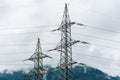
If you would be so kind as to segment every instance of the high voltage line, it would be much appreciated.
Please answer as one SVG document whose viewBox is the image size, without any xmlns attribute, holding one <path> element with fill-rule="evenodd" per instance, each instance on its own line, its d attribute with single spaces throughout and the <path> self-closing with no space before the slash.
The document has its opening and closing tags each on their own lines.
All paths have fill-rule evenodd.
<svg viewBox="0 0 120 80">
<path fill-rule="evenodd" d="M 89 57 L 98 58 L 104 60 L 109 60 L 120 61 L 120 60 L 117 60 L 106 58 L 94 56 L 85 54 L 81 54 L 73 52 L 74 56 L 75 55 L 88 56 Z M 32 51 L 30 52 L 23 52 L 19 53 L 21 52 L 17 53 L 3 53 L 5 54 L 1 53 L 3 54 L 0 53 L 0 55 L 10 55 L 15 54 L 16 55 L 21 54 L 19 55 L 23 54 L 27 54 L 34 53 Z M 53 55 L 55 55 L 54 53 Z M 57 54 L 56 56 L 58 56 Z M 119 62 L 118 61 L 118 63 L 119 63 Z"/>
<path fill-rule="evenodd" d="M 0 30 L 11 30 L 22 29 L 26 29 L 39 28 L 46 28 L 56 26 L 58 25 L 44 25 L 42 26 L 33 26 L 29 27 L 31 26 L 25 27 L 20 27 L 16 28 L 18 27 L 8 28 L 0 27 Z M 10 26 L 9 25 L 9 27 L 10 27 Z"/>
<path fill-rule="evenodd" d="M 76 35 L 88 37 L 93 38 L 100 40 L 103 40 L 112 42 L 116 43 L 120 43 L 120 41 L 114 40 L 103 38 L 90 35 L 77 33 L 73 32 L 75 33 L 71 32 Z M 113 48 L 111 47 L 102 45 L 91 43 L 92 44 L 98 46 L 110 48 Z M 54 35 L 58 35 L 60 34 L 56 34 Z M 115 49 L 115 48 L 114 47 L 114 49 Z M 116 47 L 116 49 L 117 49 L 117 48 Z M 119 50 L 119 49 L 118 48 L 118 50 Z"/>
<path fill-rule="evenodd" d="M 104 40 L 113 42 L 120 43 L 120 41 L 114 40 L 103 38 L 90 35 L 78 33 L 72 32 L 74 34 L 87 37 L 94 38 L 101 40 Z"/>
<path fill-rule="evenodd" d="M 8 29 L 4 28 L 0 28 L 0 30 L 18 30 L 21 29 L 19 30 L 23 29 L 27 29 L 40 28 L 46 28 L 51 27 L 51 28 L 59 25 L 44 25 L 42 26 L 38 26 L 30 27 L 26 27 L 14 28 L 6 28 Z M 93 26 L 85 25 L 83 23 L 84 29 L 88 28 L 92 28 L 105 31 L 115 33 L 120 33 L 120 32 L 109 29 L 102 28 Z M 79 27 L 73 27 L 73 29 L 82 29 Z M 49 31 L 48 30 L 48 32 L 49 32 Z"/>
<path fill-rule="evenodd" d="M 82 29 L 91 28 L 104 31 L 109 32 L 116 33 L 120 33 L 119 31 L 117 31 L 109 29 L 97 27 L 93 26 L 86 25 L 85 24 L 83 28 L 78 27 L 72 28 L 75 29 Z"/>
<path fill-rule="evenodd" d="M 87 26 L 87 27 L 96 29 L 105 31 L 110 32 L 116 33 L 120 33 L 120 32 L 108 29 L 101 28 L 99 27 L 91 26 Z"/>
<path fill-rule="evenodd" d="M 113 40 L 102 38 L 89 35 L 77 33 L 73 33 L 75 34 L 87 37 L 95 38 L 98 39 L 110 41 L 120 43 L 120 41 Z M 1 46 L 31 46 L 35 44 L 23 44 L 17 45 L 19 44 L 15 45 L 17 44 L 13 45 L 7 45 L 9 44 L 5 45 L 0 45 Z M 116 48 L 107 46 L 96 44 L 92 44 L 97 46 L 104 47 L 114 49 L 120 50 L 119 48 Z M 41 44 L 44 45 L 55 45 L 53 44 Z"/>
<path fill-rule="evenodd" d="M 120 41 L 114 40 L 103 38 L 98 37 L 89 35 L 79 33 L 71 32 L 74 34 L 84 36 L 94 38 L 104 40 L 115 42 L 116 42 L 120 43 Z M 33 34 L 45 32 L 50 32 L 48 31 L 42 31 L 38 32 L 27 32 L 14 34 L 0 34 L 4 36 L 5 35 L 14 35 L 27 34 Z"/>
<path fill-rule="evenodd" d="M 1 46 L 35 46 L 35 44 L 2 44 L 4 45 L 0 45 Z M 46 44 L 40 44 L 43 45 L 55 45 L 55 43 L 48 43 Z"/>
<path fill-rule="evenodd" d="M 46 32 L 50 32 L 48 31 L 40 31 L 38 32 L 25 32 L 19 33 L 15 34 L 17 33 L 13 34 L 15 33 L 11 34 L 0 34 L 0 36 L 13 35 L 19 35 L 30 34 L 34 34 Z"/>
<path fill-rule="evenodd" d="M 73 55 L 81 55 L 81 56 L 87 56 L 88 57 L 96 58 L 101 60 L 107 60 L 107 61 L 111 61 L 112 60 L 112 61 L 120 61 L 120 60 L 110 59 L 109 58 L 103 58 L 104 57 L 92 56 L 92 55 L 88 55 L 88 54 L 80 54 L 80 53 L 73 52 Z M 21 55 L 21 54 L 31 54 L 31 53 L 34 53 L 31 51 L 31 52 L 19 52 L 19 53 L 5 53 L 3 54 L 3 53 L 2 54 L 0 53 L 0 55 L 12 55 L 12 54 L 15 54 L 16 55 L 20 54 Z M 55 54 L 51 54 L 55 56 L 55 55 L 58 56 L 58 55 Z M 117 63 L 120 63 L 120 62 L 117 62 Z M 103 63 L 104 61 L 102 61 Z M 53 58 L 54 59 L 54 57 Z M 116 63 L 116 62 L 115 62 Z"/>
<path fill-rule="evenodd" d="M 0 65 L 4 65 L 13 66 L 21 66 L 19 65 L 23 66 L 21 65 L 26 66 L 30 66 L 31 65 L 32 66 L 34 64 L 0 64 Z M 105 70 L 106 69 L 111 69 L 111 70 L 119 72 L 120 70 L 118 69 L 107 67 L 104 66 Z M 103 66 L 100 66 L 99 64 L 99 66 L 95 64 L 95 65 L 90 68 L 95 67 L 103 67 Z M 56 63 L 52 64 L 49 65 L 56 65 Z M 89 67 L 91 66 L 85 65 Z M 56 60 L 55 58 L 54 60 Z M 103 61 L 102 60 L 102 62 L 103 62 Z M 79 63 L 78 62 L 78 64 L 79 64 Z"/>
<path fill-rule="evenodd" d="M 74 34 L 84 36 L 93 38 L 105 40 L 115 42 L 119 42 L 120 44 L 120 41 L 114 40 L 103 38 L 90 35 L 78 33 L 72 32 Z M 15 34 L 0 34 L 3 35 L 13 35 L 26 34 L 32 34 L 44 32 L 50 32 L 48 31 L 41 31 L 39 32 L 27 32 Z M 55 34 L 58 35 L 60 34 Z M 53 34 L 53 33 L 52 32 L 52 34 Z"/>
<path fill-rule="evenodd" d="M 114 59 L 102 58 L 93 56 L 81 54 L 77 54 L 73 53 L 76 55 L 81 55 L 90 57 L 103 59 L 104 60 L 114 60 Z M 33 65 L 31 64 L 24 64 L 26 63 L 22 64 L 14 64 L 8 63 L 10 64 L 0 64 L 1 65 Z M 53 56 L 53 60 L 58 60 L 60 59 L 55 59 Z M 116 60 L 114 61 L 119 61 L 120 60 Z M 55 66 L 57 63 L 54 63 Z M 102 61 L 100 62 L 104 62 L 106 61 Z M 118 63 L 119 63 L 120 62 L 118 62 Z M 51 64 L 50 63 L 50 65 L 51 65 Z M 52 65 L 53 65 L 53 64 L 52 63 Z"/>
<path fill-rule="evenodd" d="M 19 46 L 17 47 L 24 46 L 34 46 L 34 44 L 18 44 L 20 45 L 16 44 L 7 44 L 5 45 L 0 45 L 1 46 L 8 46 L 12 47 L 16 46 L 14 47 Z M 88 44 L 91 45 L 93 45 L 101 47 L 113 49 L 118 50 L 120 50 L 120 48 L 118 48 L 107 46 L 98 44 L 92 43 Z M 40 44 L 43 45 L 47 45 L 45 46 L 52 45 L 57 45 L 54 43 L 50 43 L 52 44 Z M 82 47 L 80 46 L 74 46 L 77 47 Z"/>
<path fill-rule="evenodd" d="M 89 45 L 93 45 L 106 48 L 118 50 L 120 50 L 120 48 L 118 48 L 107 46 L 98 44 L 92 43 Z M 74 46 L 77 47 L 82 47 L 80 46 Z"/>
<path fill-rule="evenodd" d="M 72 54 L 77 55 L 83 56 L 95 58 L 97 59 L 109 61 L 109 62 L 116 61 L 120 61 L 120 60 L 118 60 L 106 58 L 95 56 L 90 55 L 86 54 L 74 53 Z M 120 62 L 116 62 L 114 63 L 119 63 L 120 65 Z M 101 61 L 103 62 L 105 61 Z"/>
<path fill-rule="evenodd" d="M 73 51 L 73 55 L 79 55 L 83 56 L 87 57 L 85 56 L 95 58 L 102 60 L 111 61 L 120 61 L 120 60 L 118 60 L 106 58 L 95 56 L 90 55 L 86 54 L 82 54 L 74 52 Z M 56 54 L 52 54 L 52 55 L 57 56 Z M 115 62 L 118 63 L 120 64 L 120 62 Z M 101 62 L 106 62 L 104 61 L 103 61 Z M 54 60 L 54 57 L 53 58 Z"/>
</svg>

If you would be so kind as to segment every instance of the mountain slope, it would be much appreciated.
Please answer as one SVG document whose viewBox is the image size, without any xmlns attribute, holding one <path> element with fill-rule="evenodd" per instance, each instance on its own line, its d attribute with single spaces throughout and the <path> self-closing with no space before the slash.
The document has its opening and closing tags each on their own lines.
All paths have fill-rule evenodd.
<svg viewBox="0 0 120 80">
<path fill-rule="evenodd" d="M 80 66 L 75 66 L 73 69 L 73 80 L 120 80 L 120 78 L 118 77 L 114 77 L 110 76 L 103 72 L 95 68 L 90 67 L 85 65 L 78 65 Z M 58 80 L 59 78 L 59 72 L 60 74 L 59 70 L 54 70 L 54 75 L 52 74 L 48 74 L 46 78 L 48 79 L 46 80 Z"/>
<path fill-rule="evenodd" d="M 74 67 L 73 70 L 73 80 L 120 80 L 120 77 L 114 77 L 110 76 L 107 74 L 95 68 L 84 65 L 78 65 Z M 4 72 L 0 73 L 0 80 L 32 80 L 32 78 L 28 77 L 24 77 L 24 75 L 27 74 L 23 71 L 22 70 L 13 72 L 14 73 L 8 73 L 6 69 Z M 50 66 L 48 69 L 51 73 L 46 75 L 45 78 L 46 76 L 46 80 L 59 80 L 59 76 L 60 70 L 57 69 L 53 70 Z"/>
</svg>

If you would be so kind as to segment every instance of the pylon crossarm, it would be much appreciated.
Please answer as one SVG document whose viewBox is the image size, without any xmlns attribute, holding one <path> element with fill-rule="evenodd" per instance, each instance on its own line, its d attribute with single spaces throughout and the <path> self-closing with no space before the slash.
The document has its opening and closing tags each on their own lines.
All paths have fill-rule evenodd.
<svg viewBox="0 0 120 80">
<path fill-rule="evenodd" d="M 83 26 L 88 26 L 81 23 L 75 23 L 76 25 Z"/>
<path fill-rule="evenodd" d="M 57 31 L 61 30 L 64 25 L 65 27 L 65 24 L 63 25 L 64 24 L 60 25 L 61 26 L 57 29 L 52 30 L 51 32 Z M 75 22 L 70 22 L 68 23 L 69 27 L 70 27 L 75 24 L 79 25 L 81 25 Z"/>
<path fill-rule="evenodd" d="M 44 54 L 43 55 L 42 59 L 43 58 L 48 58 L 46 57 L 51 58 L 53 58 L 48 55 Z"/>
</svg>

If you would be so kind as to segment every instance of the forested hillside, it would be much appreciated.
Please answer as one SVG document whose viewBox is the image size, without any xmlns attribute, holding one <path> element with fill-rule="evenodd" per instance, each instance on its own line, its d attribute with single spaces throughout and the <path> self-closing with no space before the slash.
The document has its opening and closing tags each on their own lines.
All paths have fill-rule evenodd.
<svg viewBox="0 0 120 80">
<path fill-rule="evenodd" d="M 72 80 L 120 80 L 120 78 L 118 77 L 114 77 L 110 76 L 103 72 L 97 69 L 90 67 L 76 66 L 73 68 L 73 77 L 74 79 Z M 21 71 L 16 71 L 12 73 L 8 73 L 8 72 L 6 69 L 5 71 L 0 73 L 0 80 L 31 80 L 33 79 L 29 77 L 25 77 L 25 73 L 26 75 L 25 71 L 19 70 Z M 59 70 L 57 69 L 53 70 L 52 69 L 52 73 L 48 74 L 47 76 L 46 74 L 46 79 L 49 80 L 59 80 Z M 49 70 L 51 73 L 51 68 L 49 66 Z"/>
</svg>

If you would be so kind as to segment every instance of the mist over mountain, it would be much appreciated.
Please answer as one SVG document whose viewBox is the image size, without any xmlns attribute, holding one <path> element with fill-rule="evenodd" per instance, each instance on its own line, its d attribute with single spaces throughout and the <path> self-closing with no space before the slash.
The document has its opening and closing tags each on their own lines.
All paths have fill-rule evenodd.
<svg viewBox="0 0 120 80">
<path fill-rule="evenodd" d="M 74 67 L 73 70 L 73 80 L 120 80 L 120 77 L 116 76 L 116 77 L 111 76 L 95 68 L 87 66 L 82 66 L 78 65 Z M 0 80 L 32 80 L 32 77 L 25 77 L 26 72 L 22 70 L 11 72 L 13 73 L 10 73 L 6 70 L 3 71 L 5 72 L 1 72 L 0 75 Z M 53 73 L 48 74 L 44 77 L 46 77 L 46 80 L 59 80 L 59 73 L 60 71 L 58 69 L 52 70 L 51 66 L 47 66 L 48 70 L 49 71 Z"/>
</svg>

